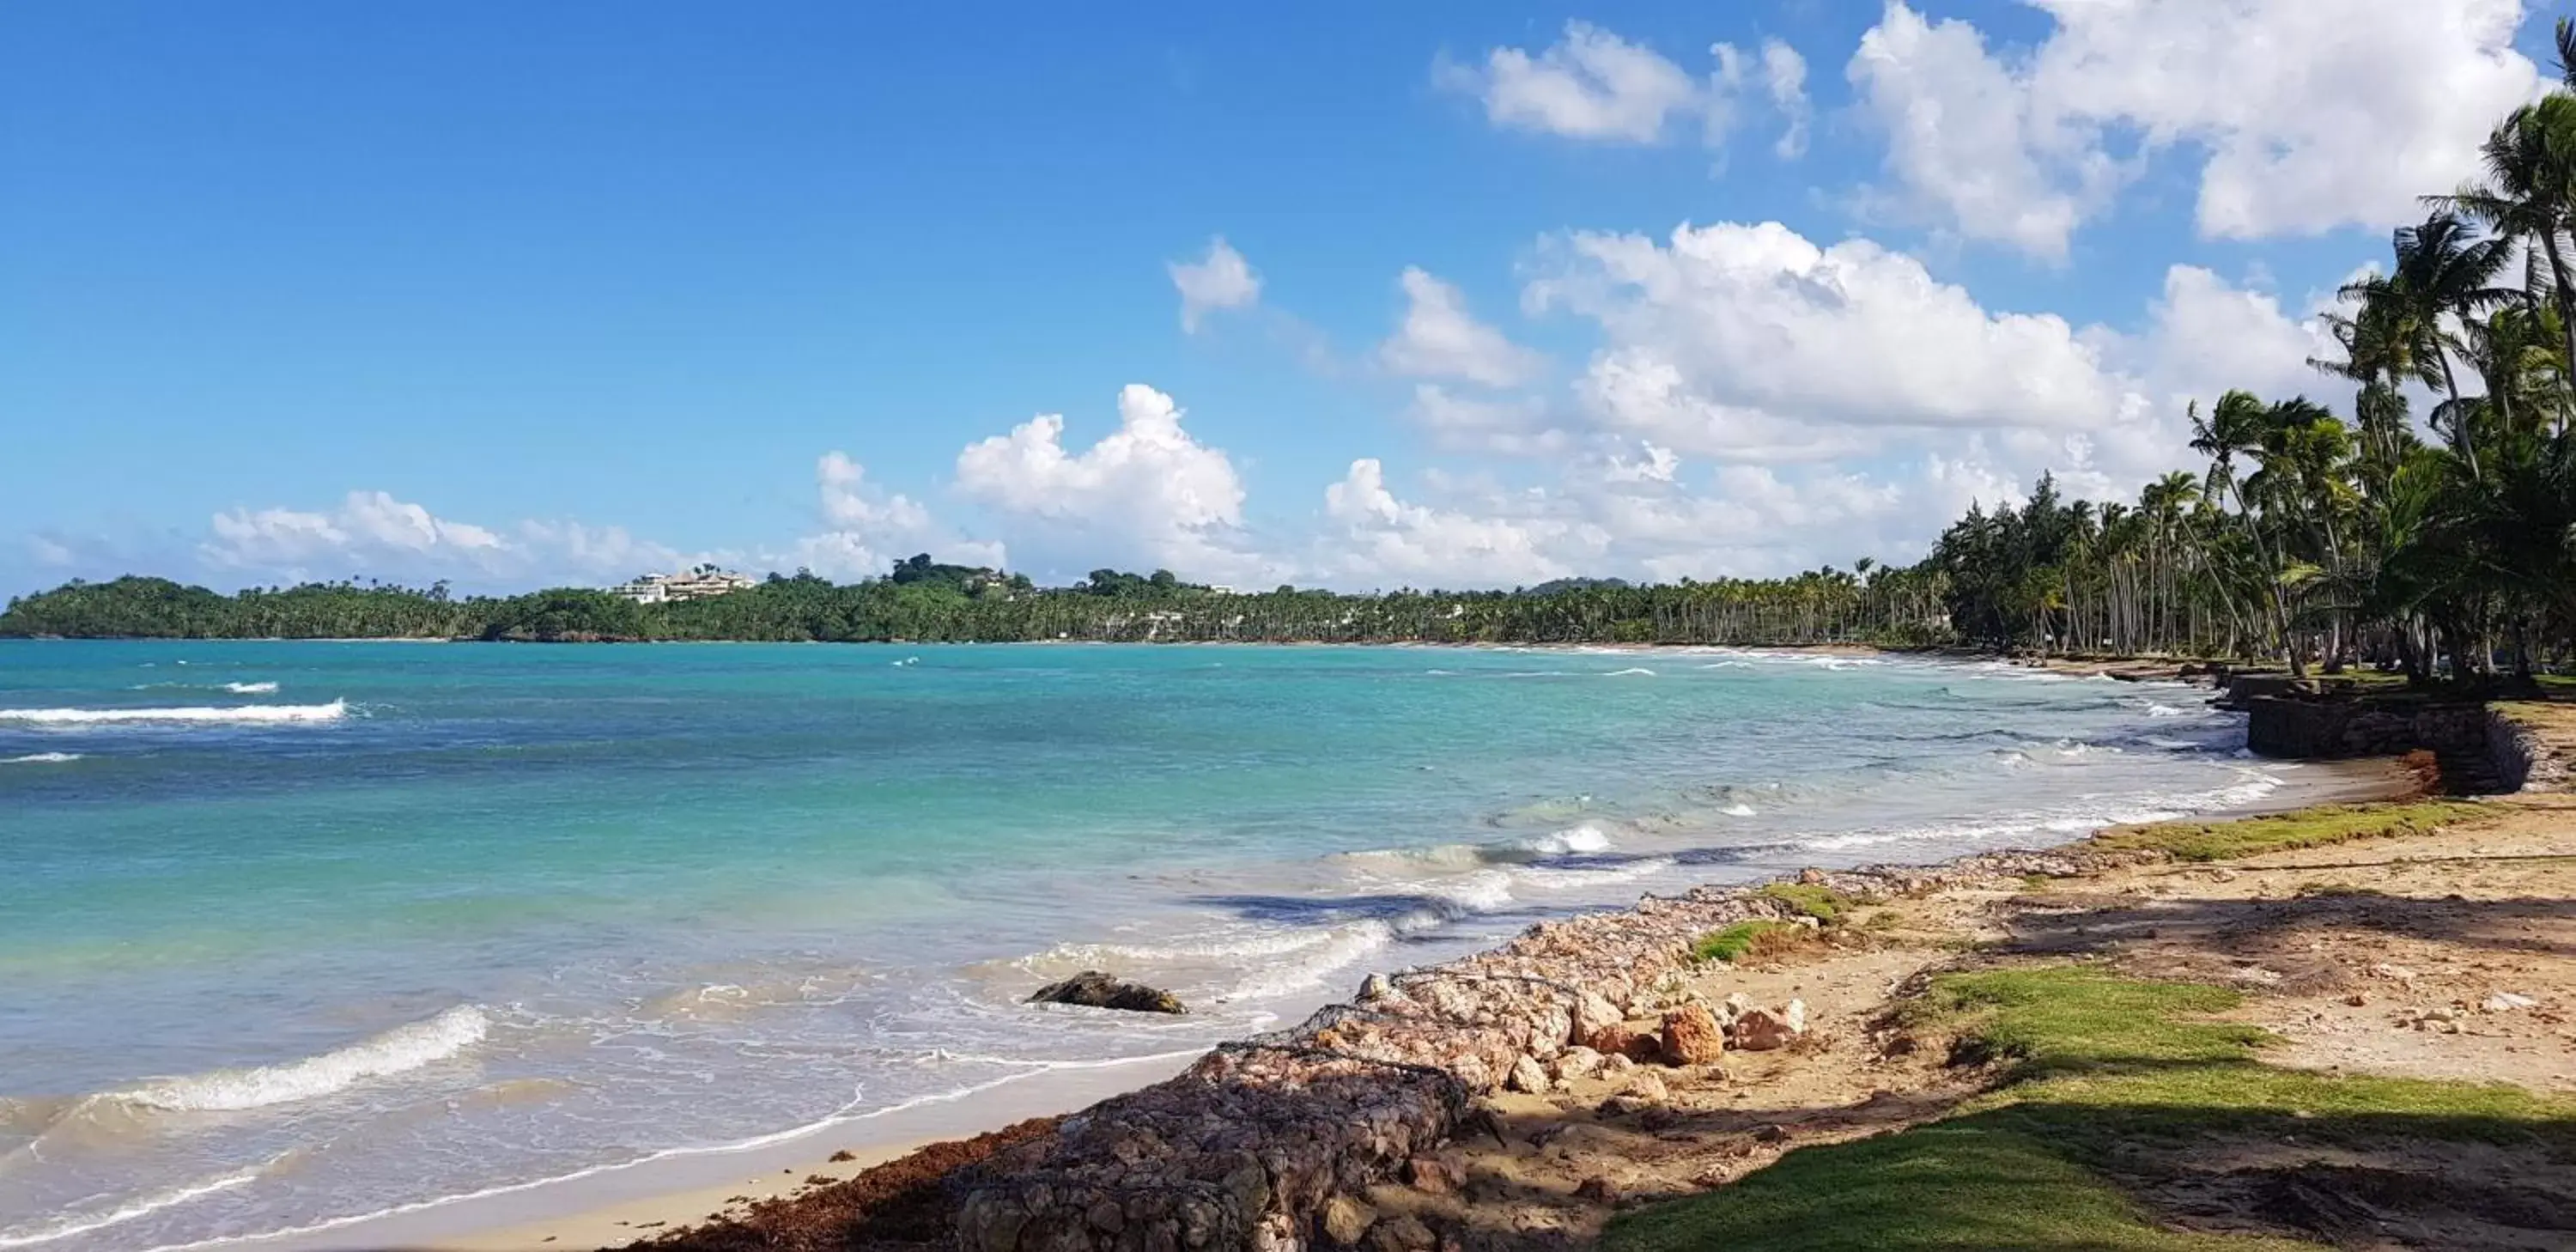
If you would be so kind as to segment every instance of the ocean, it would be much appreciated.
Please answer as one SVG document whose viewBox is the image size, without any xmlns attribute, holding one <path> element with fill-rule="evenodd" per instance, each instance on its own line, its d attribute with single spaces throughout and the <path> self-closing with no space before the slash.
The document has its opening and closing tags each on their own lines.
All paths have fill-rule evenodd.
<svg viewBox="0 0 2576 1252">
<path fill-rule="evenodd" d="M 1221 1039 L 1286 1024 L 1375 971 L 1449 958 L 1541 920 L 1713 881 L 2060 841 L 2103 823 L 2258 804 L 2297 768 L 2242 757 L 2243 725 L 2187 688 L 2062 677 L 1988 663 L 1750 651 L 1166 646 L 503 645 L 305 642 L 0 642 L 0 1249 L 142 1249 L 349 1226 L 365 1216 L 950 1101 L 969 1125 L 979 1094 L 1126 1057 L 1179 1057 Z M 1021 1004 L 1037 985 L 1091 967 L 1167 986 L 1193 1010 L 1173 1019 Z"/>
</svg>

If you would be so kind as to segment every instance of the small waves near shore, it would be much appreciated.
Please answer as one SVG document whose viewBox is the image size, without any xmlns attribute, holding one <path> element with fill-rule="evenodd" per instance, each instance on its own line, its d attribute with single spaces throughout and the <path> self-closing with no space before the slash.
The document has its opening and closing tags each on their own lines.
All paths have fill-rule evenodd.
<svg viewBox="0 0 2576 1252">
<path fill-rule="evenodd" d="M 1712 881 L 2059 841 L 2108 823 L 2277 803 L 2328 776 L 2241 759 L 2242 725 L 2181 685 L 2095 683 L 1977 663 L 1729 649 L 472 647 L 275 643 L 0 644 L 0 801 L 12 812 L 13 873 L 0 876 L 0 970 L 19 1012 L 0 1020 L 0 1247 L 66 1252 L 201 1245 L 422 1212 L 854 1123 L 980 1129 L 991 1101 L 1072 1075 L 1120 1072 L 1292 1020 L 1375 972 L 1482 948 L 1533 923 Z M 1038 984 L 1090 968 L 1168 987 L 1192 1012 L 1169 1019 L 1022 1003 Z M 132 686 L 142 665 L 236 698 L 199 701 Z"/>
</svg>

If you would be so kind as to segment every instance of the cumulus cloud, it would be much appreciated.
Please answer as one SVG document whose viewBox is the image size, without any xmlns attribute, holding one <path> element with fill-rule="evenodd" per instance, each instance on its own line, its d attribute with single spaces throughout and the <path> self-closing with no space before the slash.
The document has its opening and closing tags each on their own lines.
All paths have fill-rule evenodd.
<svg viewBox="0 0 2576 1252">
<path fill-rule="evenodd" d="M 894 562 L 925 550 L 943 562 L 1003 568 L 1007 555 L 1001 543 L 969 540 L 936 522 L 927 507 L 903 494 L 884 492 L 868 481 L 863 465 L 836 449 L 817 458 L 816 477 L 820 513 L 828 529 L 799 539 L 781 563 L 789 563 L 835 579 L 848 580 L 885 574 Z"/>
<path fill-rule="evenodd" d="M 1407 267 L 1399 278 L 1408 308 L 1397 332 L 1380 346 L 1379 359 L 1388 370 L 1410 376 L 1457 379 L 1493 387 L 1511 387 L 1528 381 L 1544 369 L 1544 359 L 1537 353 L 1511 341 L 1501 331 L 1472 317 L 1458 289 L 1417 267 Z"/>
<path fill-rule="evenodd" d="M 1643 236 L 1579 233 L 1560 239 L 1525 297 L 1534 309 L 1567 309 L 1598 322 L 1605 338 L 1579 389 L 1606 426 L 1689 452 L 1746 460 L 1815 459 L 1855 451 L 1854 430 L 1876 427 L 2069 427 L 2116 413 L 2121 398 L 2095 347 L 2059 316 L 1989 312 L 1961 287 L 1936 281 L 1918 260 L 1859 238 L 1822 248 L 1781 224 L 1680 226 L 1662 243 Z"/>
<path fill-rule="evenodd" d="M 1166 267 L 1181 300 L 1181 322 L 1185 332 L 1196 333 L 1208 312 L 1250 307 L 1258 301 L 1262 281 L 1243 256 L 1219 236 L 1211 239 L 1206 256 L 1197 262 L 1171 262 Z"/>
<path fill-rule="evenodd" d="M 592 527 L 572 522 L 527 520 L 506 531 L 440 517 L 420 504 L 398 500 L 386 491 L 352 491 L 335 507 L 323 510 L 237 508 L 215 514 L 197 553 L 210 569 L 243 576 L 292 580 L 339 577 L 355 573 L 396 578 L 468 578 L 494 582 L 557 581 L 628 576 L 648 568 L 671 568 L 687 562 L 675 549 L 637 540 L 619 527 Z"/>
<path fill-rule="evenodd" d="M 1328 576 L 1350 584 L 1470 586 L 1526 585 L 1568 575 L 1573 567 L 1541 549 L 1563 546 L 1571 533 L 1568 521 L 1544 517 L 1512 518 L 1442 510 L 1399 500 L 1386 486 L 1382 463 L 1373 457 L 1354 460 L 1344 478 L 1325 489 L 1326 516 L 1341 529 L 1329 544 Z"/>
<path fill-rule="evenodd" d="M 1747 92 L 1756 83 L 1787 126 L 1775 149 L 1786 158 L 1803 152 L 1809 107 L 1804 91 L 1805 63 L 1793 49 L 1774 38 L 1750 54 L 1726 42 L 1711 45 L 1712 69 L 1700 77 L 1649 47 L 1580 21 L 1568 22 L 1561 40 L 1535 54 L 1511 46 L 1491 49 L 1480 65 L 1462 65 L 1443 59 L 1434 65 L 1434 84 L 1479 100 L 1490 123 L 1498 127 L 1595 142 L 1652 145 L 1695 127 L 1707 148 L 1719 149 L 1742 119 Z"/>
<path fill-rule="evenodd" d="M 1119 429 L 1079 453 L 1064 446 L 1064 417 L 1047 413 L 963 449 L 957 460 L 957 486 L 964 494 L 1017 521 L 1046 524 L 1030 545 L 1050 555 L 1080 561 L 1168 567 L 1214 578 L 1249 578 L 1268 567 L 1247 552 L 1242 538 L 1244 487 L 1226 452 L 1201 444 L 1182 427 L 1183 412 L 1170 396 L 1143 384 L 1129 384 L 1118 394 Z"/>
<path fill-rule="evenodd" d="M 2388 226 L 2418 212 L 2416 196 L 2449 188 L 2476 169 L 2476 146 L 2497 118 L 2541 89 L 2540 71 L 2510 45 L 2525 15 L 2519 0 L 2351 0 L 2338 4 L 2267 3 L 2262 0 L 2032 0 L 2056 25 L 2031 55 L 2009 63 L 1965 20 L 1930 22 L 1901 0 L 1892 0 L 1847 67 L 1864 109 L 1889 135 L 1888 170 L 1906 198 L 1964 237 L 2005 243 L 2043 257 L 2062 258 L 2078 225 L 2101 212 L 2137 165 L 2114 156 L 2115 141 L 2149 153 L 2183 148 L 2200 159 L 2196 220 L 2204 236 L 2247 239 L 2314 233 L 2342 225 Z"/>
<path fill-rule="evenodd" d="M 1482 66 L 1468 67 L 1444 62 L 1435 68 L 1435 80 L 1444 86 L 1477 97 L 1493 125 L 1582 139 L 1647 144 L 1662 140 L 1669 121 L 1708 107 L 1705 87 L 1673 62 L 1649 48 L 1582 22 L 1568 22 L 1562 40 L 1533 56 L 1519 48 L 1492 48 Z"/>
</svg>

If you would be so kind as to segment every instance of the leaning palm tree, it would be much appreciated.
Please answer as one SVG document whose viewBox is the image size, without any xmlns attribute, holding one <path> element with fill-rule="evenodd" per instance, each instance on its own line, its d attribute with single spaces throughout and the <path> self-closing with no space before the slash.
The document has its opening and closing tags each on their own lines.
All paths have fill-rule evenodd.
<svg viewBox="0 0 2576 1252">
<path fill-rule="evenodd" d="M 2480 148 L 2487 177 L 2445 196 L 2427 197 L 2438 208 L 2455 211 L 2483 223 L 2501 239 L 2514 241 L 2537 253 L 2543 263 L 2533 267 L 2531 296 L 2545 296 L 2555 307 L 2571 360 L 2576 360 L 2576 271 L 2571 271 L 2566 238 L 2576 222 L 2576 97 L 2561 91 L 2515 110 L 2500 122 Z"/>
</svg>

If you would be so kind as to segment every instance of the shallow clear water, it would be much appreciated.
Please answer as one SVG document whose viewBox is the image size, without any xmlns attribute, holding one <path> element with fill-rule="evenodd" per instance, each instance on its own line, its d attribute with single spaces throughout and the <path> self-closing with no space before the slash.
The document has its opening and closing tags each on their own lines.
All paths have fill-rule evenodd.
<svg viewBox="0 0 2576 1252">
<path fill-rule="evenodd" d="M 310 643 L 0 643 L 0 1248 L 140 1248 L 275 1231 L 844 1118 L 1105 1058 L 1177 1051 L 1269 1025 L 1376 970 L 1447 957 L 1546 916 L 1807 864 L 1932 859 L 1977 847 L 2047 843 L 2108 821 L 2254 802 L 2280 777 L 2236 756 L 2242 727 L 2181 689 L 2062 678 L 1985 665 L 1732 652 L 1199 647 L 527 646 Z M 1167 984 L 1195 1008 L 1178 1020 L 1021 1006 L 1039 981 L 1095 966 Z"/>
</svg>

